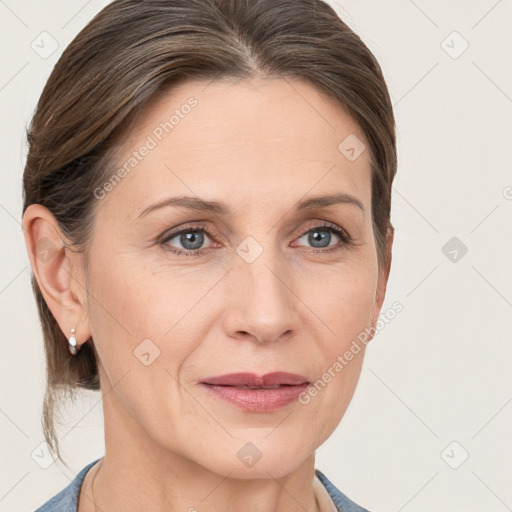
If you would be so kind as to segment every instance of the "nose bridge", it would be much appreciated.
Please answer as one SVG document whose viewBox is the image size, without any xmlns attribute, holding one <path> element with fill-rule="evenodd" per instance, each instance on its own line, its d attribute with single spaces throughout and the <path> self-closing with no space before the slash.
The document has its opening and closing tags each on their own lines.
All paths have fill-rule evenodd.
<svg viewBox="0 0 512 512">
<path fill-rule="evenodd" d="M 290 275 L 287 269 L 286 263 L 274 244 L 269 242 L 273 237 L 269 235 L 265 246 L 250 236 L 237 246 L 237 255 L 231 277 L 234 283 L 233 287 L 234 295 L 229 318 L 228 328 L 232 336 L 237 336 L 240 332 L 250 334 L 260 341 L 273 341 L 277 339 L 283 334 L 294 328 L 294 297 L 291 290 Z"/>
</svg>

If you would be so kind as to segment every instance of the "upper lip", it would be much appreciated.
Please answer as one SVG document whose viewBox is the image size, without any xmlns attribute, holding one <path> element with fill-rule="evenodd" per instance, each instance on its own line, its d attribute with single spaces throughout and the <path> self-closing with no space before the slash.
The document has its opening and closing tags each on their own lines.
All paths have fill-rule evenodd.
<svg viewBox="0 0 512 512">
<path fill-rule="evenodd" d="M 260 376 L 254 373 L 242 372 L 244 373 L 235 373 L 211 377 L 204 379 L 202 382 L 207 384 L 233 386 L 253 386 L 260 387 L 282 385 L 299 385 L 308 383 L 308 380 L 303 376 L 296 374 L 285 372 L 274 372 L 265 374 Z"/>
</svg>

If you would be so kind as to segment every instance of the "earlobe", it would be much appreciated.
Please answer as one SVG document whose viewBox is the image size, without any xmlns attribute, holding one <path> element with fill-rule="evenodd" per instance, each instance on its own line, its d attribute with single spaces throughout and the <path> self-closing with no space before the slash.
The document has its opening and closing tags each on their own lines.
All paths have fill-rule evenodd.
<svg viewBox="0 0 512 512">
<path fill-rule="evenodd" d="M 28 206 L 24 213 L 22 227 L 31 267 L 45 301 L 67 339 L 71 337 L 71 328 L 76 329 L 77 343 L 77 348 L 91 337 L 86 308 L 85 293 L 85 283 L 79 282 L 81 278 L 75 270 L 79 268 L 79 254 L 74 254 L 66 247 L 67 239 L 63 234 L 53 214 L 45 207 L 39 204 L 33 204 Z"/>
</svg>

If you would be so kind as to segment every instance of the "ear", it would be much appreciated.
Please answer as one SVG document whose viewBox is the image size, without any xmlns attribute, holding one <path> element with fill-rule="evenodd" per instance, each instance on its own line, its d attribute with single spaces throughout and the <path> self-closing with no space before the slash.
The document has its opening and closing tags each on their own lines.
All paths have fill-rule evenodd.
<svg viewBox="0 0 512 512">
<path fill-rule="evenodd" d="M 71 251 L 57 221 L 51 212 L 45 207 L 39 204 L 33 204 L 28 206 L 23 215 L 22 227 L 26 245 L 32 269 L 46 304 L 55 318 L 66 338 L 71 337 L 71 329 L 76 328 L 75 337 L 77 341 L 77 349 L 91 337 L 87 308 L 87 298 L 86 285 L 81 270 L 81 255 Z"/>
<path fill-rule="evenodd" d="M 390 271 L 392 256 L 392 249 L 394 238 L 394 228 L 391 223 L 389 223 L 386 237 L 387 241 L 387 265 L 383 266 L 379 270 L 378 282 L 376 291 L 374 309 L 373 307 L 371 318 L 371 326 L 375 328 L 376 326 L 385 297 L 388 279 Z"/>
</svg>

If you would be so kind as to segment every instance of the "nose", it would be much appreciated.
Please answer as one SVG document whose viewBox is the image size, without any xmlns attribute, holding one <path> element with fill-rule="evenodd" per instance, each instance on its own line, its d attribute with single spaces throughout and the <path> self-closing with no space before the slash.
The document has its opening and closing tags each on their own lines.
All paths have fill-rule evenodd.
<svg viewBox="0 0 512 512">
<path fill-rule="evenodd" d="M 285 262 L 279 259 L 275 252 L 266 249 L 256 260 L 250 263 L 239 257 L 229 275 L 230 282 L 231 298 L 229 302 L 229 310 L 225 318 L 225 331 L 232 338 L 241 340 L 248 339 L 262 343 L 276 342 L 292 336 L 298 329 L 297 298 L 292 291 L 291 274 L 287 269 Z"/>
</svg>

